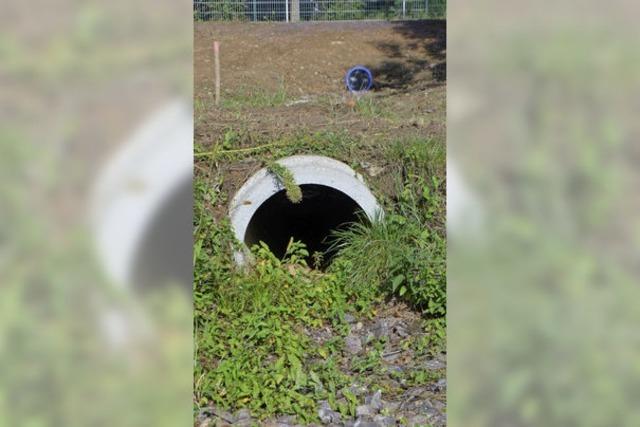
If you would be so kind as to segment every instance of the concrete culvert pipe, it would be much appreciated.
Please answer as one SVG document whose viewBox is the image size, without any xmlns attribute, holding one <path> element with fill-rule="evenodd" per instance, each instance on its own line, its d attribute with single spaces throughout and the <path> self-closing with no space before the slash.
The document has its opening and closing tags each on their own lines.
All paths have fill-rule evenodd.
<svg viewBox="0 0 640 427">
<path fill-rule="evenodd" d="M 192 293 L 192 236 L 184 231 L 192 226 L 193 120 L 190 106 L 180 100 L 169 104 L 153 114 L 122 144 L 100 173 L 93 188 L 90 211 L 97 253 L 106 273 L 114 284 L 123 288 L 139 291 L 165 285 L 177 285 Z"/>
<path fill-rule="evenodd" d="M 383 214 L 380 206 L 360 175 L 343 163 L 324 156 L 301 155 L 282 159 L 277 162 L 290 171 L 296 183 L 302 190 L 302 200 L 298 203 L 293 203 L 287 198 L 286 193 L 279 179 L 265 169 L 260 170 L 243 185 L 233 198 L 230 205 L 230 219 L 236 238 L 248 248 L 261 241 L 267 244 L 272 252 L 279 257 L 284 256 L 290 238 L 304 242 L 311 254 L 318 251 L 324 254 L 324 267 L 330 262 L 332 254 L 327 252 L 331 243 L 330 238 L 333 231 L 358 221 L 371 221 Z M 240 264 L 244 264 L 246 259 L 246 250 L 236 254 L 236 261 Z"/>
</svg>

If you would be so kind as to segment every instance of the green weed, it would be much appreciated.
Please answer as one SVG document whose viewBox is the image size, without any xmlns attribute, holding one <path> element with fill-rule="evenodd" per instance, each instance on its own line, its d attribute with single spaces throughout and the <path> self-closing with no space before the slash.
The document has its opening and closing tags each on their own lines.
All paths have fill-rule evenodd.
<svg viewBox="0 0 640 427">
<path fill-rule="evenodd" d="M 407 344 L 419 354 L 443 351 L 445 344 L 445 312 L 444 149 L 433 141 L 423 139 L 405 140 L 379 147 L 339 132 L 321 132 L 310 135 L 291 135 L 275 140 L 253 140 L 248 144 L 243 133 L 229 131 L 221 135 L 212 152 L 197 146 L 197 154 L 211 164 L 248 159 L 264 162 L 296 201 L 296 185 L 287 169 L 276 163 L 276 159 L 295 154 L 323 154 L 340 160 L 361 159 L 378 149 L 378 159 L 393 171 L 397 179 L 395 195 L 386 200 L 386 215 L 373 223 L 356 225 L 336 234 L 338 253 L 327 270 L 320 272 L 305 262 L 310 257 L 316 265 L 322 263 L 322 253 L 311 257 L 303 244 L 291 241 L 285 259 L 277 259 L 264 244 L 253 248 L 254 265 L 245 269 L 235 267 L 232 254 L 238 247 L 227 220 L 216 220 L 210 208 L 225 202 L 229 196 L 222 192 L 222 173 L 198 173 L 194 181 L 195 204 L 194 297 L 196 338 L 194 384 L 196 407 L 214 404 L 230 410 L 249 408 L 254 415 L 263 418 L 279 414 L 295 414 L 301 423 L 317 422 L 316 401 L 325 399 L 344 415 L 353 415 L 359 401 L 344 390 L 356 379 L 342 371 L 342 353 L 348 326 L 343 320 L 345 312 L 354 311 L 366 316 L 371 315 L 373 307 L 385 297 L 394 296 L 405 300 L 425 314 L 425 337 Z M 348 365 L 351 373 L 377 373 L 381 367 L 383 346 L 375 343 L 365 356 L 352 358 Z M 314 341 L 310 332 L 330 326 L 335 335 L 322 343 Z M 415 382 L 423 379 L 416 373 Z"/>
<path fill-rule="evenodd" d="M 441 160 L 440 151 L 431 147 L 431 143 L 413 141 L 404 145 L 404 151 L 391 150 L 390 158 L 400 160 L 404 179 L 400 184 L 396 201 L 384 218 L 379 218 L 371 224 L 357 223 L 348 229 L 337 231 L 334 249 L 339 252 L 333 267 L 346 275 L 345 281 L 357 288 L 366 287 L 377 289 L 404 299 L 427 315 L 433 317 L 442 317 L 446 312 L 446 243 L 444 223 L 445 196 L 443 179 L 439 177 L 433 165 L 434 153 Z M 424 176 L 424 170 L 433 170 L 434 176 Z M 356 289 L 357 294 L 365 293 L 363 289 Z"/>
<path fill-rule="evenodd" d="M 289 97 L 288 93 L 282 81 L 277 89 L 273 91 L 258 87 L 244 87 L 232 92 L 228 91 L 221 96 L 220 103 L 222 108 L 233 110 L 239 110 L 247 108 L 264 108 L 277 107 L 285 104 Z"/>
<path fill-rule="evenodd" d="M 293 203 L 298 203 L 302 201 L 302 192 L 300 186 L 296 183 L 292 173 L 284 166 L 276 162 L 269 162 L 266 169 L 277 178 L 284 188 L 287 198 Z"/>
<path fill-rule="evenodd" d="M 390 293 L 404 299 L 430 316 L 444 316 L 446 309 L 446 257 L 445 237 L 427 228 L 428 210 L 419 211 L 410 205 L 403 208 L 408 214 L 391 213 L 383 220 L 376 221 L 372 224 L 354 224 L 351 228 L 336 232 L 338 254 L 338 258 L 334 264 L 354 287 L 370 287 Z M 362 293 L 362 289 L 357 289 L 355 293 Z"/>
<path fill-rule="evenodd" d="M 394 118 L 394 114 L 391 110 L 387 108 L 381 100 L 366 96 L 362 98 L 357 100 L 355 104 L 355 111 L 364 117 L 369 118 L 383 118 L 390 119 Z"/>
<path fill-rule="evenodd" d="M 297 414 L 304 422 L 315 418 L 315 401 L 347 383 L 333 370 L 315 370 L 310 360 L 324 352 L 303 332 L 307 329 L 321 327 L 327 319 L 340 319 L 347 304 L 335 275 L 323 274 L 309 268 L 304 261 L 309 254 L 301 243 L 291 242 L 284 260 L 277 259 L 264 244 L 252 248 L 256 261 L 255 268 L 248 273 L 228 272 L 225 286 L 218 286 L 215 300 L 207 300 L 208 311 L 196 310 L 196 321 L 199 329 L 198 356 L 208 361 L 196 367 L 198 404 L 203 405 L 210 402 L 230 408 L 248 407 L 258 416 L 276 413 Z M 202 295 L 198 293 L 199 306 L 204 302 Z"/>
<path fill-rule="evenodd" d="M 354 358 L 351 362 L 351 367 L 353 371 L 361 374 L 370 371 L 376 371 L 382 366 L 382 362 L 383 346 L 377 345 L 370 351 L 366 355 L 359 357 Z"/>
</svg>

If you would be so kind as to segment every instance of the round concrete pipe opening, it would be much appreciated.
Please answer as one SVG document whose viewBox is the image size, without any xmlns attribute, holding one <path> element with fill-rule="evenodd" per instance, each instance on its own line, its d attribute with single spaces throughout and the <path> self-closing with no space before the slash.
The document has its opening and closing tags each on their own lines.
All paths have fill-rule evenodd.
<svg viewBox="0 0 640 427">
<path fill-rule="evenodd" d="M 319 252 L 323 254 L 324 267 L 330 262 L 333 254 L 328 252 L 331 243 L 330 238 L 333 231 L 359 221 L 371 221 L 382 214 L 381 208 L 361 177 L 345 164 L 330 158 L 319 156 L 293 156 L 277 161 L 289 170 L 302 191 L 302 201 L 294 204 L 287 198 L 286 193 L 278 179 L 265 169 L 259 171 L 248 180 L 231 201 L 230 210 L 231 223 L 237 239 L 249 247 L 262 241 L 267 244 L 272 252 L 278 257 L 282 257 L 291 238 L 304 242 L 310 253 Z M 235 254 L 239 265 L 245 262 L 246 251 Z"/>
<path fill-rule="evenodd" d="M 166 285 L 181 286 L 191 294 L 193 279 L 191 249 L 193 244 L 191 235 L 182 232 L 192 225 L 193 119 L 190 107 L 180 100 L 165 106 L 145 120 L 139 128 L 125 141 L 121 144 L 99 174 L 93 188 L 90 209 L 91 219 L 97 254 L 110 280 L 116 285 L 128 289 L 139 291 Z"/>
</svg>

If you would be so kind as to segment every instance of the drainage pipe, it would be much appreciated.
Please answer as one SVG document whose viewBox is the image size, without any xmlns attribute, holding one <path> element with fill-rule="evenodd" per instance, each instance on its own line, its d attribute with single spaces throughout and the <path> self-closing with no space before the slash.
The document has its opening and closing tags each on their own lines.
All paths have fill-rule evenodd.
<svg viewBox="0 0 640 427">
<path fill-rule="evenodd" d="M 246 262 L 247 248 L 262 241 L 267 244 L 276 256 L 282 257 L 290 238 L 303 241 L 311 254 L 316 251 L 325 253 L 330 245 L 329 239 L 333 231 L 354 222 L 365 221 L 373 221 L 382 216 L 382 209 L 361 176 L 344 163 L 327 157 L 311 155 L 299 155 L 282 159 L 277 162 L 287 168 L 302 191 L 303 197 L 302 201 L 296 204 L 289 201 L 279 180 L 265 169 L 259 171 L 247 180 L 231 201 L 229 212 L 232 227 L 237 240 L 245 244 L 245 250 L 236 253 L 236 262 L 241 265 Z"/>
<path fill-rule="evenodd" d="M 108 277 L 116 286 L 138 290 L 169 284 L 179 284 L 190 292 L 192 288 L 192 235 L 184 231 L 192 227 L 193 115 L 190 105 L 182 101 L 175 101 L 168 104 L 145 120 L 134 134 L 124 142 L 99 174 L 93 189 L 89 209 L 97 254 Z"/>
</svg>

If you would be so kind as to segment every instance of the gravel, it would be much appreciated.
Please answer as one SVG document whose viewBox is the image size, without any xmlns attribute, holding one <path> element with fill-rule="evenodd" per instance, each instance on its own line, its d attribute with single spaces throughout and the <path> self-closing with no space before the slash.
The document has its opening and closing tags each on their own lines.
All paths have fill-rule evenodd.
<svg viewBox="0 0 640 427">
<path fill-rule="evenodd" d="M 381 315 L 377 320 L 369 321 L 346 314 L 344 319 L 350 326 L 350 333 L 344 338 L 345 350 L 340 361 L 341 370 L 352 377 L 355 381 L 346 389 L 359 400 L 353 417 L 343 415 L 332 407 L 327 400 L 317 401 L 317 414 L 321 424 L 305 424 L 292 415 L 283 415 L 265 420 L 254 418 L 248 409 L 241 409 L 234 414 L 215 407 L 203 408 L 196 418 L 196 427 L 247 427 L 255 425 L 270 427 L 300 427 L 304 426 L 351 427 L 388 427 L 400 425 L 446 427 L 446 399 L 447 381 L 444 377 L 428 383 L 419 384 L 411 383 L 409 374 L 413 371 L 426 369 L 443 373 L 446 368 L 446 354 L 431 356 L 415 354 L 413 349 L 401 346 L 409 329 L 405 326 L 417 322 L 414 318 L 396 311 L 390 316 Z M 358 374 L 349 367 L 354 359 L 368 357 L 377 347 L 369 342 L 382 339 L 384 347 L 377 367 Z M 323 342 L 338 333 L 327 327 L 310 331 L 311 338 L 317 338 L 316 342 Z M 338 405 L 348 405 L 347 400 L 338 389 L 335 396 Z M 376 388 L 371 389 L 372 384 L 376 384 Z M 413 330 L 409 335 L 417 334 Z"/>
<path fill-rule="evenodd" d="M 355 355 L 360 353 L 363 349 L 361 339 L 357 334 L 351 333 L 345 339 L 345 347 L 348 353 Z"/>
</svg>

